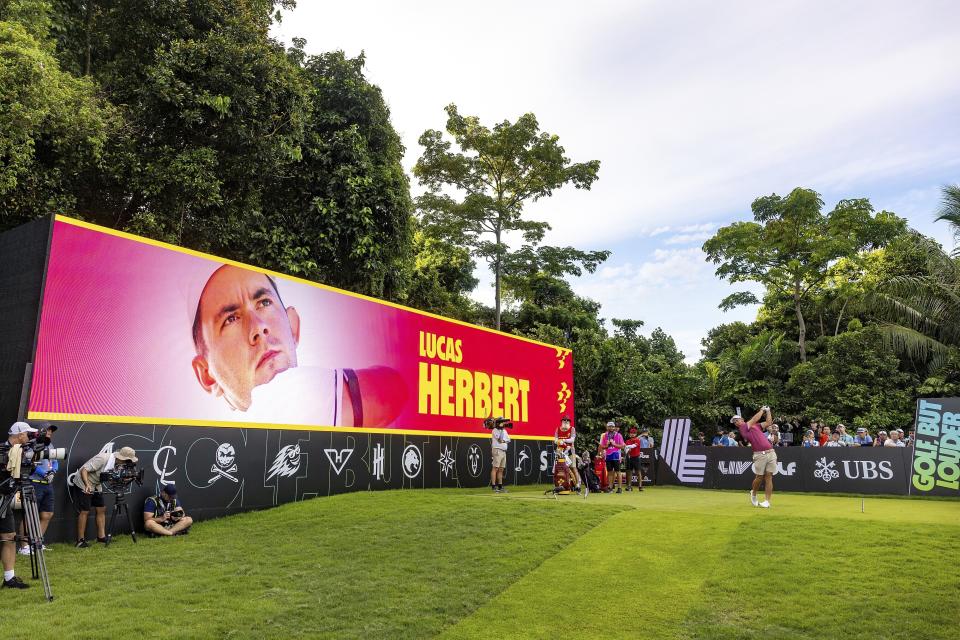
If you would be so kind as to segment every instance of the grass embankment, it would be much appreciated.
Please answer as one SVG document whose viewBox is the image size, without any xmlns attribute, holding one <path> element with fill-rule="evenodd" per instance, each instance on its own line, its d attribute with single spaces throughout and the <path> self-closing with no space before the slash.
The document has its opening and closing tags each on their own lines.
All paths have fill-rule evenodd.
<svg viewBox="0 0 960 640">
<path fill-rule="evenodd" d="M 960 619 L 960 502 L 868 499 L 863 514 L 860 499 L 780 494 L 770 511 L 751 508 L 744 493 L 653 488 L 641 493 L 552 500 L 533 489 L 496 497 L 476 490 L 409 491 L 348 494 L 202 523 L 187 537 L 159 540 L 118 538 L 111 547 L 79 550 L 59 544 L 47 557 L 56 600 L 47 605 L 37 582 L 24 592 L 0 591 L 0 600 L 18 637 L 102 638 L 106 636 L 192 638 L 419 638 L 423 637 L 484 638 L 955 638 Z M 17 571 L 26 579 L 30 567 L 21 557 Z"/>
</svg>

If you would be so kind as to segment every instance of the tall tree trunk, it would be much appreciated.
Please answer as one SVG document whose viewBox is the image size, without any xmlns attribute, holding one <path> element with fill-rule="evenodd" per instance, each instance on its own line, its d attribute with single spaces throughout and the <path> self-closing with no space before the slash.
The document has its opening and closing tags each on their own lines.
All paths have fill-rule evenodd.
<svg viewBox="0 0 960 640">
<path fill-rule="evenodd" d="M 496 233 L 497 254 L 495 260 L 495 315 L 496 329 L 500 331 L 501 325 L 501 238 L 499 228 Z"/>
<path fill-rule="evenodd" d="M 839 332 L 839 327 L 848 301 L 845 301 L 841 309 L 837 319 L 834 336 L 837 336 Z"/>
<path fill-rule="evenodd" d="M 806 362 L 806 345 L 805 347 L 806 330 L 805 323 L 801 308 L 799 290 L 799 282 L 795 288 L 794 294 L 795 310 L 798 321 L 798 340 L 801 362 Z"/>
<path fill-rule="evenodd" d="M 91 61 L 92 37 L 91 33 L 92 29 L 93 0 L 87 0 L 85 22 L 86 39 L 84 75 L 87 76 L 91 75 Z"/>
</svg>

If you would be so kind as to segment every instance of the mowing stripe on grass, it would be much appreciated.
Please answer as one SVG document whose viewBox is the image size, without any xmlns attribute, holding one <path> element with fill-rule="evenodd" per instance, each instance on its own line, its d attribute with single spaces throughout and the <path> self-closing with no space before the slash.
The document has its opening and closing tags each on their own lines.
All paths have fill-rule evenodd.
<svg viewBox="0 0 960 640">
<path fill-rule="evenodd" d="M 715 570 L 730 536 L 740 525 L 740 517 L 704 517 L 696 514 L 648 512 L 637 509 L 613 515 L 568 546 L 557 545 L 558 552 L 477 611 L 441 634 L 442 638 L 479 638 L 500 637 L 523 638 L 573 637 L 636 638 L 671 637 L 677 633 L 685 611 L 700 591 L 700 585 Z"/>
</svg>

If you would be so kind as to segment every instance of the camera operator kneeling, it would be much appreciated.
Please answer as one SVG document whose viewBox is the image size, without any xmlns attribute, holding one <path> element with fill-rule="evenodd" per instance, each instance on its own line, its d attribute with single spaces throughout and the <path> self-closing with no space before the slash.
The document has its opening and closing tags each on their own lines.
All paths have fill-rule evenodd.
<svg viewBox="0 0 960 640">
<path fill-rule="evenodd" d="M 103 495 L 101 473 L 114 471 L 116 466 L 132 465 L 137 462 L 136 451 L 130 447 L 121 447 L 118 452 L 98 454 L 85 463 L 74 476 L 74 496 L 78 511 L 76 548 L 89 548 L 85 538 L 88 516 L 91 506 L 95 508 L 95 516 L 97 532 L 97 542 L 107 543 L 105 527 L 105 504 Z"/>
<path fill-rule="evenodd" d="M 186 515 L 178 498 L 175 485 L 169 484 L 164 486 L 159 495 L 150 497 L 145 501 L 143 517 L 145 530 L 149 536 L 169 536 L 186 534 L 193 522 L 191 518 Z"/>
</svg>

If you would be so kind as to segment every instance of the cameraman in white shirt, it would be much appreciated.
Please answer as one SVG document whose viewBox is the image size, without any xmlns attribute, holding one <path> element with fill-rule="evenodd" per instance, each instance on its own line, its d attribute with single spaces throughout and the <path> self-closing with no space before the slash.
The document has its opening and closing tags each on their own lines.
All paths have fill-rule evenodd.
<svg viewBox="0 0 960 640">
<path fill-rule="evenodd" d="M 489 421 L 495 426 L 491 429 L 492 445 L 492 458 L 491 487 L 495 493 L 505 493 L 508 491 L 503 488 L 503 478 L 506 462 L 506 454 L 510 438 L 506 428 L 502 425 L 509 423 L 501 418 Z"/>
</svg>

